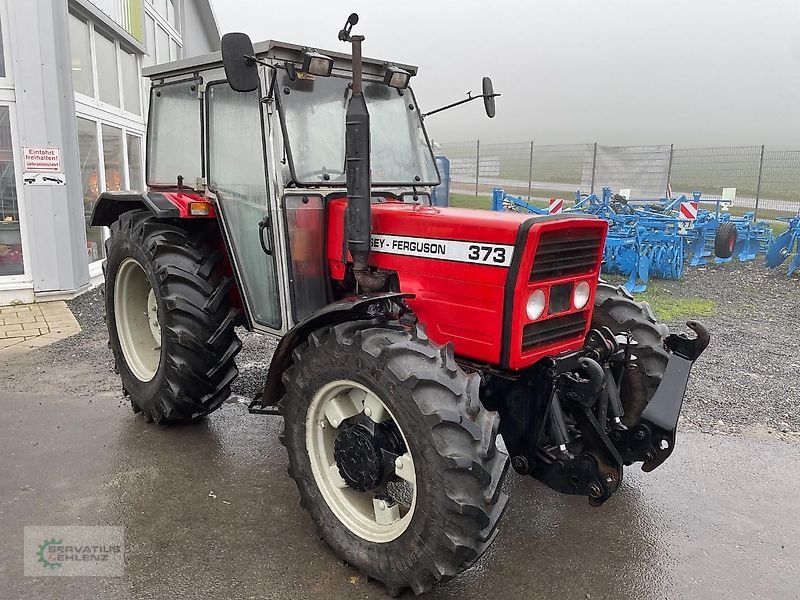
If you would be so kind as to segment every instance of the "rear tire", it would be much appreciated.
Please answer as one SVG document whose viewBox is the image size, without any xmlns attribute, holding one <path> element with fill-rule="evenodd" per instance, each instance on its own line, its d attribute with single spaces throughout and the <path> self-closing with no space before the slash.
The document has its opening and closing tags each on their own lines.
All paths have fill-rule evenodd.
<svg viewBox="0 0 800 600">
<path fill-rule="evenodd" d="M 448 580 L 475 562 L 492 542 L 497 532 L 496 527 L 508 499 L 500 488 L 508 467 L 508 456 L 495 447 L 499 419 L 497 413 L 485 410 L 478 398 L 479 376 L 465 374 L 455 362 L 451 346 L 439 347 L 429 341 L 420 325 L 405 327 L 396 322 L 359 321 L 341 324 L 314 332 L 306 343 L 295 350 L 293 364 L 282 377 L 287 391 L 279 406 L 286 424 L 281 440 L 289 451 L 289 473 L 297 485 L 302 505 L 309 511 L 319 534 L 338 556 L 371 578 L 381 581 L 393 596 L 409 586 L 418 595 L 430 589 L 436 582 Z M 386 408 L 404 439 L 415 468 L 414 501 L 409 503 L 409 522 L 383 536 L 381 541 L 370 541 L 357 533 L 364 530 L 347 525 L 339 507 L 330 502 L 329 486 L 319 477 L 318 456 L 312 457 L 306 422 L 324 429 L 332 425 L 331 419 L 315 421 L 314 405 L 332 383 L 345 381 L 374 394 Z M 342 493 L 353 495 L 352 485 Z M 380 487 L 360 494 L 373 494 Z M 338 435 L 341 425 L 333 425 Z"/>
<path fill-rule="evenodd" d="M 735 224 L 730 222 L 722 222 L 716 231 L 714 244 L 716 257 L 724 259 L 730 258 L 733 254 L 737 240 L 737 229 Z"/>
<path fill-rule="evenodd" d="M 111 347 L 124 390 L 129 395 L 134 412 L 142 412 L 145 420 L 162 424 L 194 421 L 218 408 L 230 394 L 230 385 L 239 374 L 233 359 L 242 346 L 234 330 L 239 312 L 228 305 L 228 294 L 233 284 L 232 278 L 222 273 L 223 252 L 208 245 L 209 236 L 204 224 L 191 231 L 180 223 L 159 221 L 148 212 L 132 211 L 121 215 L 111 226 L 111 236 L 106 243 L 107 259 L 104 264 L 106 315 Z M 142 310 L 149 312 L 149 319 L 141 315 Z"/>
</svg>

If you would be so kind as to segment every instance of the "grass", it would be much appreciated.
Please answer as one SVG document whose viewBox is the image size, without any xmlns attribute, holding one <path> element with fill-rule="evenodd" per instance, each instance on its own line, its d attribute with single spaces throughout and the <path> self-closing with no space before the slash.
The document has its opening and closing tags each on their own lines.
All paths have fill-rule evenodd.
<svg viewBox="0 0 800 600">
<path fill-rule="evenodd" d="M 491 207 L 491 195 L 483 194 L 476 196 L 472 194 L 455 193 L 450 192 L 450 206 L 452 207 L 489 210 Z M 529 203 L 542 208 L 546 207 L 548 203 L 541 200 L 531 199 Z M 527 203 L 526 195 L 521 196 Z"/>
<path fill-rule="evenodd" d="M 481 209 L 491 209 L 491 198 L 484 195 L 477 195 L 454 193 L 451 192 L 450 197 L 450 206 L 462 208 Z"/>
<path fill-rule="evenodd" d="M 698 297 L 684 297 L 678 296 L 669 291 L 662 282 L 650 280 L 647 291 L 636 295 L 637 301 L 647 301 L 651 306 L 659 319 L 667 322 L 712 315 L 716 310 L 718 305 L 714 300 Z"/>
</svg>

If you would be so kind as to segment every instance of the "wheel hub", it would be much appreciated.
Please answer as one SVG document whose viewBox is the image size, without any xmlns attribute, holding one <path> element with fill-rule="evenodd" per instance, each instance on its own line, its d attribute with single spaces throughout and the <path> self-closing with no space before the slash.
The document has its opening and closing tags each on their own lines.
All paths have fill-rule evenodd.
<svg viewBox="0 0 800 600">
<path fill-rule="evenodd" d="M 341 476 L 350 488 L 360 492 L 365 492 L 376 488 L 394 474 L 394 461 L 402 452 L 402 446 L 395 433 L 388 425 L 374 423 L 368 418 L 339 431 L 334 441 L 334 460 Z"/>
</svg>

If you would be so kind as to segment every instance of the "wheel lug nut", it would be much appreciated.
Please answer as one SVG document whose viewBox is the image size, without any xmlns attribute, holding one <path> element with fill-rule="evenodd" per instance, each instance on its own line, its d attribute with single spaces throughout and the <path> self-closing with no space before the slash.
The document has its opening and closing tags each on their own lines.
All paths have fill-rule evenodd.
<svg viewBox="0 0 800 600">
<path fill-rule="evenodd" d="M 404 465 L 403 459 L 399 456 L 395 461 L 395 468 L 398 470 L 402 470 Z"/>
<path fill-rule="evenodd" d="M 380 510 L 384 510 L 386 509 L 386 505 L 385 501 L 381 500 L 379 500 L 377 504 L 377 505 Z"/>
<path fill-rule="evenodd" d="M 364 414 L 368 417 L 370 417 L 372 415 L 372 411 L 370 407 L 365 407 L 364 410 Z"/>
</svg>

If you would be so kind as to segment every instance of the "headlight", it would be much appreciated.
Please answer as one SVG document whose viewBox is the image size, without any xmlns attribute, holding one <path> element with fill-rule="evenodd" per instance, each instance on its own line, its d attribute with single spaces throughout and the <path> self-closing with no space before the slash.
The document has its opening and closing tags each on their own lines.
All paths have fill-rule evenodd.
<svg viewBox="0 0 800 600">
<path fill-rule="evenodd" d="M 537 320 L 544 312 L 546 300 L 544 291 L 540 289 L 537 289 L 530 294 L 526 304 L 526 311 L 527 315 L 530 320 Z"/>
<path fill-rule="evenodd" d="M 576 309 L 581 309 L 585 307 L 588 302 L 590 296 L 591 290 L 589 283 L 585 281 L 580 281 L 575 287 L 573 295 L 573 304 Z"/>
</svg>

